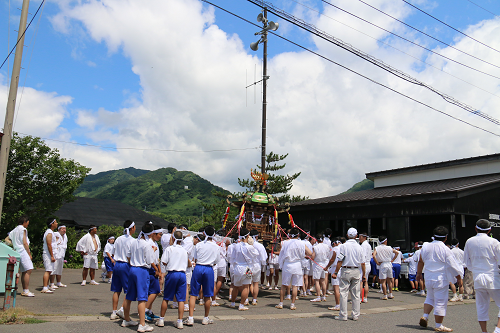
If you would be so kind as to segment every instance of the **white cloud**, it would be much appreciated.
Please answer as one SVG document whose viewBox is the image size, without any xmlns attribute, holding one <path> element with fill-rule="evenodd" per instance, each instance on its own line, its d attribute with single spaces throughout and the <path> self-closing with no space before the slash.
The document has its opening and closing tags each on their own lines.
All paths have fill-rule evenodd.
<svg viewBox="0 0 500 333">
<path fill-rule="evenodd" d="M 133 94 L 128 96 L 129 106 L 111 111 L 79 111 L 75 122 L 88 130 L 87 136 L 95 142 L 109 143 L 122 147 L 186 150 L 203 150 L 254 147 L 260 145 L 261 105 L 250 102 L 245 108 L 245 71 L 260 61 L 248 53 L 239 37 L 222 31 L 217 25 L 217 17 L 195 0 L 152 0 L 145 2 L 118 0 L 90 1 L 61 6 L 61 12 L 52 19 L 54 29 L 71 35 L 72 25 L 82 25 L 94 42 L 105 42 L 110 52 L 121 52 L 130 59 L 132 71 L 138 75 L 142 90 L 140 100 Z M 292 193 L 315 197 L 331 195 L 344 191 L 367 172 L 498 152 L 500 148 L 499 139 L 417 104 L 302 50 L 277 55 L 269 61 L 268 120 L 268 151 L 289 154 L 286 173 L 303 171 Z M 260 162 L 260 150 L 198 154 L 127 150 L 112 152 L 90 148 L 60 145 L 62 151 L 98 171 L 131 166 L 148 169 L 171 166 L 181 170 L 191 170 L 217 184 L 237 191 L 236 178 L 247 177 L 251 168 Z M 421 69 L 421 63 L 352 30 L 340 25 L 328 18 L 310 15 L 311 23 L 409 73 L 445 92 L 500 118 L 497 98 L 432 68 Z M 346 66 L 448 113 L 499 133 L 498 128 L 445 102 L 438 96 L 420 87 L 407 83 L 324 41 L 314 38 L 318 52 Z M 496 81 L 431 56 L 425 60 L 473 84 L 500 95 Z M 364 5 L 348 0 L 334 2 L 387 28 L 414 39 L 411 32 Z M 500 27 L 500 20 L 488 20 L 469 28 L 468 33 L 499 48 L 497 38 Z M 380 39 L 388 35 L 327 6 L 326 14 Z M 456 46 L 496 63 L 497 54 L 469 40 L 459 38 Z M 404 20 L 411 13 L 402 4 L 387 0 L 377 0 L 372 4 Z M 472 60 L 450 49 L 442 49 L 444 54 L 483 70 L 500 76 L 500 71 Z M 396 41 L 398 47 L 417 57 L 423 56 L 422 51 Z"/>
</svg>

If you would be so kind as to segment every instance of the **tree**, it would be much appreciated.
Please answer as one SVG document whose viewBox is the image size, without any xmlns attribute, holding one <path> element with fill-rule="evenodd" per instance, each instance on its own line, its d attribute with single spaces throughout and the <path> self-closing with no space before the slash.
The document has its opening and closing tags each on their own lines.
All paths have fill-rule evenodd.
<svg viewBox="0 0 500 333">
<path fill-rule="evenodd" d="M 77 189 L 91 169 L 84 166 L 73 160 L 62 158 L 57 149 L 51 149 L 40 138 L 29 136 L 21 137 L 15 132 L 11 144 L 6 181 L 5 195 L 0 227 L 0 234 L 4 235 L 15 227 L 19 216 L 26 214 L 30 217 L 30 224 L 29 231 L 32 238 L 45 229 L 45 221 L 47 217 L 51 217 L 63 204 L 74 200 L 73 192 Z"/>
<path fill-rule="evenodd" d="M 295 173 L 291 175 L 282 175 L 271 173 L 284 169 L 287 163 L 279 164 L 277 163 L 284 160 L 288 155 L 288 153 L 284 155 L 279 155 L 272 152 L 266 155 L 266 172 L 269 177 L 267 181 L 267 193 L 277 196 L 280 203 L 302 201 L 308 199 L 308 197 L 296 196 L 290 196 L 288 193 L 293 186 L 293 181 L 300 176 L 301 172 Z M 254 180 L 237 178 L 239 185 L 247 189 L 247 191 L 252 191 L 256 183 Z M 261 169 L 258 165 L 257 168 Z"/>
</svg>

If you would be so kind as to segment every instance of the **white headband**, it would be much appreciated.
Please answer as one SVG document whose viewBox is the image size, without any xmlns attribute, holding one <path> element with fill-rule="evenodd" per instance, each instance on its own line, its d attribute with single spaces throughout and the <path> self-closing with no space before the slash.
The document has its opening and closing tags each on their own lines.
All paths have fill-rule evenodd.
<svg viewBox="0 0 500 333">
<path fill-rule="evenodd" d="M 89 232 L 94 229 L 97 229 L 97 227 L 91 227 L 93 228 L 89 228 Z M 53 223 L 53 222 L 52 221 L 52 223 Z"/>
<path fill-rule="evenodd" d="M 147 236 L 151 235 L 153 232 L 145 233 L 141 231 L 139 235 L 138 236 L 137 241 L 138 241 L 140 240 L 142 235 Z"/>
<path fill-rule="evenodd" d="M 381 244 L 387 241 L 387 238 L 385 239 L 379 243 L 381 243 Z"/>
<path fill-rule="evenodd" d="M 457 245 L 451 245 L 451 248 L 455 248 L 458 247 L 459 243 L 455 244 Z"/>
<path fill-rule="evenodd" d="M 442 236 L 438 235 L 434 235 L 434 238 L 444 238 L 448 236 L 448 234 Z"/>
<path fill-rule="evenodd" d="M 62 225 L 58 227 L 58 231 L 59 230 L 62 228 L 66 228 L 66 226 Z"/>
<path fill-rule="evenodd" d="M 340 240 L 336 240 L 335 243 L 337 244 L 341 244 L 341 241 Z"/>
<path fill-rule="evenodd" d="M 480 227 L 476 225 L 476 228 L 481 231 L 487 231 L 491 230 L 491 225 L 489 228 L 485 229 Z"/>
<path fill-rule="evenodd" d="M 152 233 L 163 233 L 163 229 L 156 229 L 155 231 L 154 229 Z"/>
<path fill-rule="evenodd" d="M 362 236 L 368 238 L 368 235 L 364 234 L 359 234 L 359 236 Z"/>
<path fill-rule="evenodd" d="M 115 239 L 115 237 L 114 236 L 110 236 L 108 239 L 108 241 L 111 239 Z"/>
<path fill-rule="evenodd" d="M 291 234 L 290 232 L 289 236 L 290 238 L 294 238 L 298 236 L 300 234 Z"/>
<path fill-rule="evenodd" d="M 135 226 L 135 222 L 132 222 L 130 226 L 126 228 L 125 228 L 123 233 L 127 235 L 130 235 L 130 229 Z"/>
<path fill-rule="evenodd" d="M 245 239 L 250 233 L 249 231 L 246 235 L 241 235 L 237 238 L 241 239 Z"/>
<path fill-rule="evenodd" d="M 54 219 L 49 225 L 49 226 L 53 224 L 55 221 L 56 223 L 56 219 Z"/>
</svg>

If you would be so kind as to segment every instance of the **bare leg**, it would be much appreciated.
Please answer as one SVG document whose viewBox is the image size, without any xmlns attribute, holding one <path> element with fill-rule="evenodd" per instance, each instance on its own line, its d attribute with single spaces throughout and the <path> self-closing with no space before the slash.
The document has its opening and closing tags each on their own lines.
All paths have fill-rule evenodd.
<svg viewBox="0 0 500 333">
<path fill-rule="evenodd" d="M 164 299 L 162 302 L 160 312 L 160 317 L 164 317 L 168 308 L 168 301 Z M 180 311 L 181 307 L 179 304 L 179 309 Z M 183 311 L 183 307 L 182 305 L 182 309 Z M 183 301 L 182 303 L 184 303 Z"/>
<path fill-rule="evenodd" d="M 138 312 L 140 320 L 140 324 L 144 326 L 146 324 L 145 321 L 145 308 L 146 302 L 144 301 L 138 301 Z"/>
<path fill-rule="evenodd" d="M 56 279 L 57 283 L 61 283 L 61 280 L 62 276 L 60 275 L 56 275 Z"/>
<path fill-rule="evenodd" d="M 184 306 L 185 302 L 178 302 L 178 319 L 183 319 L 184 311 Z M 161 316 L 164 317 L 164 315 Z M 168 307 L 168 304 L 167 305 Z M 163 308 L 163 305 L 162 306 Z"/>
<path fill-rule="evenodd" d="M 340 294 L 339 287 L 338 285 L 334 285 L 333 287 L 334 289 L 334 293 L 336 305 L 339 305 L 340 303 Z"/>
<path fill-rule="evenodd" d="M 315 282 L 316 296 L 319 297 L 321 296 L 321 292 L 320 281 L 319 279 L 315 279 L 314 282 Z"/>
<path fill-rule="evenodd" d="M 292 298 L 291 302 L 294 303 L 295 303 L 297 296 L 298 287 L 296 286 L 292 286 Z"/>
<path fill-rule="evenodd" d="M 29 270 L 27 271 L 22 273 L 21 281 L 22 283 L 23 289 L 29 289 L 30 276 L 32 271 L 33 270 Z"/>
<path fill-rule="evenodd" d="M 211 301 L 210 297 L 204 297 L 204 302 L 205 302 L 204 306 L 205 310 L 205 317 L 208 317 L 209 315 L 209 313 L 211 305 Z"/>
<path fill-rule="evenodd" d="M 275 269 L 274 282 L 275 280 L 275 286 L 278 286 L 279 280 L 279 270 Z"/>
<path fill-rule="evenodd" d="M 392 293 L 393 284 L 393 280 L 394 279 L 391 278 L 387 279 L 389 286 L 388 285 L 389 289 L 389 293 Z"/>
<path fill-rule="evenodd" d="M 152 294 L 148 296 L 148 301 L 146 303 L 145 308 L 150 309 L 152 308 L 152 305 L 155 300 L 156 299 L 158 294 Z"/>
<path fill-rule="evenodd" d="M 112 273 L 114 272 L 110 271 L 106 273 L 106 277 L 109 279 L 112 278 Z"/>
<path fill-rule="evenodd" d="M 430 314 L 431 310 L 432 312 L 433 307 L 432 305 L 425 303 L 424 304 L 424 314 L 428 314 L 426 315 Z M 442 320 L 441 321 L 442 323 Z"/>
<path fill-rule="evenodd" d="M 54 284 L 55 275 L 52 275 L 52 273 L 49 277 L 49 282 L 51 285 Z"/>
<path fill-rule="evenodd" d="M 259 282 L 254 282 L 253 285 L 252 293 L 253 299 L 257 299 L 259 291 Z"/>
<path fill-rule="evenodd" d="M 387 290 L 386 279 L 380 279 L 380 284 L 382 288 L 383 292 L 383 295 L 387 295 Z"/>
<path fill-rule="evenodd" d="M 248 297 L 250 285 L 243 285 L 242 287 L 238 288 L 241 292 L 240 306 L 244 306 L 243 305 L 245 301 Z"/>
<path fill-rule="evenodd" d="M 286 291 L 288 287 L 288 286 L 283 285 L 281 286 L 280 297 L 280 302 L 282 303 L 284 299 Z"/>
<path fill-rule="evenodd" d="M 45 273 L 44 271 L 43 280 L 43 287 L 48 287 L 48 286 L 50 275 L 51 272 L 46 271 Z"/>
<path fill-rule="evenodd" d="M 119 298 L 119 297 L 121 293 L 119 292 L 114 292 L 112 298 L 112 302 L 113 310 L 116 311 L 117 309 Z"/>
<path fill-rule="evenodd" d="M 322 288 L 323 296 L 326 297 L 327 285 L 326 281 L 325 283 L 325 278 L 323 278 L 319 280 L 320 287 L 321 285 L 323 289 Z"/>
<path fill-rule="evenodd" d="M 91 280 L 94 280 L 95 276 L 95 269 L 90 268 L 90 276 Z"/>
<path fill-rule="evenodd" d="M 124 318 L 126 321 L 130 321 L 130 311 L 131 301 L 126 299 L 125 299 L 123 304 L 124 314 Z"/>
<path fill-rule="evenodd" d="M 196 302 L 196 296 L 190 296 L 189 301 L 189 316 L 192 317 L 193 317 L 194 313 L 194 310 Z"/>
<path fill-rule="evenodd" d="M 84 282 L 85 281 L 87 277 L 88 273 L 89 268 L 88 270 L 88 268 L 83 268 L 82 274 L 82 278 Z"/>
</svg>

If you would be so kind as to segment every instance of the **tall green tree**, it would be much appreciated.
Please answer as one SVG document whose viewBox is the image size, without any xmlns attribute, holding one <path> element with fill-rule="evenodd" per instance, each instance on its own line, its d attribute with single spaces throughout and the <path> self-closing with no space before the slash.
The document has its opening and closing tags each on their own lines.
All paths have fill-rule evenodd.
<svg viewBox="0 0 500 333">
<path fill-rule="evenodd" d="M 51 149 L 41 138 L 30 136 L 21 137 L 15 132 L 11 144 L 6 181 L 5 195 L 0 227 L 0 235 L 4 235 L 15 227 L 19 216 L 26 214 L 30 217 L 30 224 L 29 228 L 30 236 L 34 236 L 40 231 L 45 229 L 45 220 L 60 208 L 63 204 L 74 200 L 73 193 L 83 181 L 91 169 L 84 166 L 73 160 L 62 158 L 57 149 Z"/>
<path fill-rule="evenodd" d="M 271 152 L 266 155 L 266 172 L 269 176 L 267 183 L 267 193 L 274 195 L 279 198 L 280 203 L 291 202 L 296 202 L 308 199 L 308 197 L 302 196 L 290 196 L 289 192 L 293 186 L 293 181 L 300 176 L 301 172 L 295 173 L 291 175 L 282 175 L 274 173 L 281 170 L 286 167 L 286 163 L 279 164 L 284 161 L 289 154 L 281 155 Z M 238 183 L 248 191 L 253 190 L 256 183 L 253 179 L 242 179 L 238 178 Z M 256 166 L 259 171 L 261 166 Z"/>
</svg>

